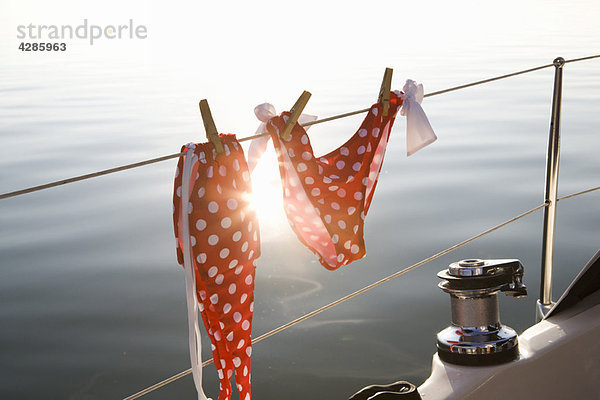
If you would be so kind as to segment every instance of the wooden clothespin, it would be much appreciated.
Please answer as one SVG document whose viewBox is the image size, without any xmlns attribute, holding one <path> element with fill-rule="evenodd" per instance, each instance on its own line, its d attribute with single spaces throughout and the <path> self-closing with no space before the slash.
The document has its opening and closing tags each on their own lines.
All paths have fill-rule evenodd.
<svg viewBox="0 0 600 400">
<path fill-rule="evenodd" d="M 307 91 L 304 91 L 290 110 L 290 115 L 288 120 L 283 130 L 280 134 L 281 138 L 288 139 L 290 135 L 293 128 L 311 96 L 311 93 Z"/>
<path fill-rule="evenodd" d="M 221 154 L 225 151 L 222 143 L 219 137 L 218 132 L 213 119 L 207 100 L 204 99 L 199 102 L 199 106 L 205 129 L 206 133 L 206 136 L 214 146 L 216 150 L 217 154 Z"/>
<path fill-rule="evenodd" d="M 394 70 L 391 68 L 386 68 L 382 82 L 380 91 L 378 99 L 378 102 L 382 103 L 383 108 L 382 113 L 383 116 L 388 116 L 390 96 L 392 75 Z"/>
</svg>

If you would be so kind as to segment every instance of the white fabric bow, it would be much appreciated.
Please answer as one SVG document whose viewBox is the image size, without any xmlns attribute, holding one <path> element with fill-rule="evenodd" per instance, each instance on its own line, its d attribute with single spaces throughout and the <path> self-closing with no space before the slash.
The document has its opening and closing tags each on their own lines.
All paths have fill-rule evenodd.
<svg viewBox="0 0 600 400">
<path fill-rule="evenodd" d="M 406 133 L 407 145 L 407 156 L 414 154 L 419 150 L 434 142 L 437 138 L 433 130 L 423 109 L 420 104 L 424 97 L 424 90 L 422 84 L 417 84 L 415 81 L 408 79 L 403 88 L 404 94 L 398 91 L 394 92 L 403 99 L 403 104 L 399 114 L 407 117 L 407 129 Z"/>
<path fill-rule="evenodd" d="M 255 138 L 251 141 L 248 153 L 248 166 L 250 174 L 254 170 L 260 159 L 266 150 L 270 136 L 266 135 Z M 275 108 L 272 104 L 268 103 L 258 104 L 254 109 L 254 112 L 256 116 L 261 122 L 254 135 L 259 135 L 267 132 L 266 127 L 266 123 L 272 118 L 277 115 Z M 317 116 L 301 114 L 297 122 L 302 125 L 302 124 L 316 120 Z M 308 130 L 309 126 L 304 128 Z"/>
</svg>

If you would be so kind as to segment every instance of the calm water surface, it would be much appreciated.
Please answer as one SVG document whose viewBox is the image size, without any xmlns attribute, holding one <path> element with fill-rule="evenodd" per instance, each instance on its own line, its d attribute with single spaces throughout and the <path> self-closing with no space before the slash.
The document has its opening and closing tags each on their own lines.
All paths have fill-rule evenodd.
<svg viewBox="0 0 600 400">
<path fill-rule="evenodd" d="M 303 89 L 314 93 L 306 111 L 324 117 L 369 106 L 375 100 L 385 66 L 394 67 L 394 87 L 400 89 L 407 77 L 420 81 L 431 91 L 547 63 L 559 55 L 568 59 L 600 52 L 599 5 L 593 1 L 581 1 L 567 9 L 559 3 L 530 1 L 484 6 L 468 2 L 451 7 L 441 2 L 433 13 L 426 5 L 403 6 L 399 2 L 339 7 L 309 2 L 299 11 L 275 3 L 235 6 L 200 4 L 191 10 L 186 3 L 84 6 L 64 1 L 64 14 L 35 2 L 7 2 L 2 19 L 0 82 L 0 193 L 179 151 L 181 144 L 205 139 L 196 102 L 208 97 L 218 129 L 243 137 L 254 132 L 258 124 L 251 109 L 268 100 L 280 111 L 291 106 Z M 176 261 L 171 215 L 172 183 L 176 160 L 0 201 L 0 399 L 119 399 L 189 367 L 184 275 Z M 367 257 L 335 272 L 326 271 L 295 238 L 284 217 L 274 155 L 268 152 L 254 178 L 261 224 L 262 254 L 258 265 L 253 333 L 254 337 L 542 203 L 553 72 L 551 68 L 526 75 L 426 99 L 423 105 L 440 140 L 408 159 L 405 154 L 405 119 L 397 118 L 379 183 L 365 227 Z M 366 384 L 404 379 L 419 384 L 428 377 L 437 331 L 449 323 L 448 297 L 437 288 L 436 273 L 451 262 L 466 258 L 518 258 L 525 264 L 528 299 L 501 299 L 503 321 L 521 332 L 532 324 L 539 283 L 542 212 L 537 213 L 255 346 L 253 356 L 253 392 L 255 399 L 343 399 Z M 599 185 L 600 60 L 565 66 L 560 195 Z M 99 43 L 93 46 L 75 40 L 64 54 L 24 54 L 16 50 L 15 25 L 30 23 L 76 23 L 93 18 L 104 25 L 133 18 L 149 27 L 147 41 Z M 598 192 L 559 203 L 557 236 L 555 298 L 600 246 Z M 344 142 L 360 124 L 361 115 L 313 127 L 309 132 L 317 153 L 324 153 Z M 148 395 L 148 399 L 195 398 L 190 376 Z M 216 398 L 218 382 L 213 366 L 205 368 L 205 389 Z M 209 354 L 209 339 L 203 338 L 204 354 Z"/>
</svg>

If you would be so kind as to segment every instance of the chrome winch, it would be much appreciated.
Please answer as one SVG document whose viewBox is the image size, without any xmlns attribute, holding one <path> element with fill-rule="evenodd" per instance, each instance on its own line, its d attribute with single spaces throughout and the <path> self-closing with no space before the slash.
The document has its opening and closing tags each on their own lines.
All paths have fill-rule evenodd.
<svg viewBox="0 0 600 400">
<path fill-rule="evenodd" d="M 514 360 L 519 356 L 517 333 L 511 328 L 500 323 L 498 293 L 503 292 L 507 295 L 515 297 L 523 297 L 527 295 L 527 289 L 522 282 L 523 274 L 523 267 L 520 261 L 515 259 L 486 260 L 470 259 L 450 264 L 448 268 L 439 272 L 437 276 L 444 280 L 438 286 L 444 291 L 450 294 L 451 300 L 452 324 L 437 334 L 437 348 L 440 359 L 450 363 L 465 365 L 489 365 L 502 363 Z"/>
</svg>

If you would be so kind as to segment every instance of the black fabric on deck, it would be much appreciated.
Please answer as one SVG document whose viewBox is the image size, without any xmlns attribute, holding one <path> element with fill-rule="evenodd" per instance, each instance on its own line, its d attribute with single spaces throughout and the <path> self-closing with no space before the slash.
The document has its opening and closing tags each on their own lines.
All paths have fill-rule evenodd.
<svg viewBox="0 0 600 400">
<path fill-rule="evenodd" d="M 588 296 L 600 289 L 600 251 L 598 251 L 586 265 L 567 289 L 545 318 L 546 319 L 570 308 L 581 301 Z"/>
</svg>

